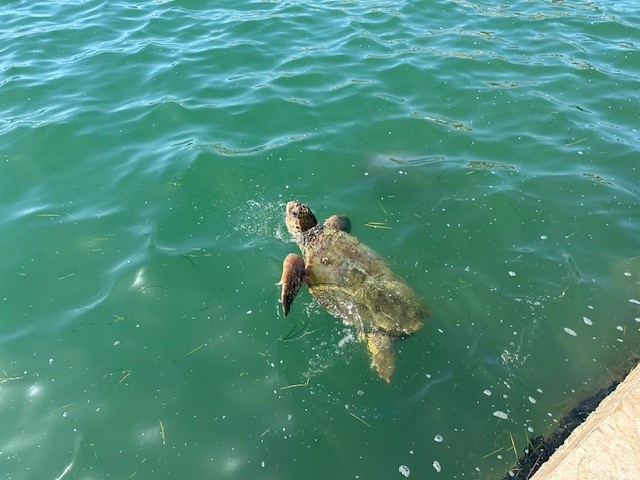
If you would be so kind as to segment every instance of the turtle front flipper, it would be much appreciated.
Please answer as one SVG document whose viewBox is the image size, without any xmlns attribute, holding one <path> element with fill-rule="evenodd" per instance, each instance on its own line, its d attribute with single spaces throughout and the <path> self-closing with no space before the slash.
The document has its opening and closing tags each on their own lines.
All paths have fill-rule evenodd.
<svg viewBox="0 0 640 480">
<path fill-rule="evenodd" d="M 350 232 L 351 228 L 351 224 L 349 218 L 343 215 L 333 215 L 328 218 L 323 223 L 325 227 L 332 228 L 337 230 L 341 230 L 346 232 Z"/>
<path fill-rule="evenodd" d="M 288 255 L 283 262 L 283 269 L 281 279 L 278 285 L 282 285 L 281 297 L 281 301 L 283 308 L 283 312 L 285 319 L 289 311 L 294 298 L 299 290 L 304 278 L 305 267 L 304 262 L 301 256 L 292 253 Z"/>
<path fill-rule="evenodd" d="M 361 335 L 366 342 L 369 353 L 372 359 L 372 365 L 380 377 L 389 383 L 392 376 L 395 370 L 395 354 L 393 348 L 394 339 L 383 331 L 375 331 Z"/>
</svg>

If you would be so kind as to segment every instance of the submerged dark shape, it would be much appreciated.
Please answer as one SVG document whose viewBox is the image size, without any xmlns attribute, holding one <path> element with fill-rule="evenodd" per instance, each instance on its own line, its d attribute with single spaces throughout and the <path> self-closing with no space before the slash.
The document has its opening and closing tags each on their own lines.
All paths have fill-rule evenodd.
<svg viewBox="0 0 640 480">
<path fill-rule="evenodd" d="M 345 231 L 349 225 L 348 218 L 335 215 L 328 218 L 323 224 L 319 224 L 309 207 L 302 203 L 291 201 L 286 205 L 286 223 L 288 230 L 301 249 L 302 255 L 290 254 L 284 260 L 281 281 L 282 288 L 281 301 L 285 318 L 302 283 L 306 283 L 309 291 L 319 304 L 335 317 L 341 319 L 347 324 L 355 326 L 360 340 L 367 344 L 372 363 L 379 376 L 389 383 L 395 368 L 395 356 L 392 344 L 399 338 L 412 334 L 421 328 L 429 313 L 426 304 L 400 277 L 393 272 L 381 256 Z"/>
</svg>

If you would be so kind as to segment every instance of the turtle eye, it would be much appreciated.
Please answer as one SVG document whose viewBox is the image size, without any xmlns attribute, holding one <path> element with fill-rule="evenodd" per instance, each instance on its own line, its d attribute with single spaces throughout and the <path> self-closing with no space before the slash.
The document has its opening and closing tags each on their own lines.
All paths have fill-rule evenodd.
<svg viewBox="0 0 640 480">
<path fill-rule="evenodd" d="M 299 215 L 299 209 L 296 207 L 294 207 L 290 212 L 290 213 L 292 217 L 297 219 Z"/>
</svg>

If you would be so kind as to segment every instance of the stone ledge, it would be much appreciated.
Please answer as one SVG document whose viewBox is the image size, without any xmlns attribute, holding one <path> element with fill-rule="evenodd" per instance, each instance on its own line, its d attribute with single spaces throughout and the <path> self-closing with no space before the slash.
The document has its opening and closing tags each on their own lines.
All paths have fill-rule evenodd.
<svg viewBox="0 0 640 480">
<path fill-rule="evenodd" d="M 571 480 L 575 479 L 614 480 L 640 478 L 640 366 L 636 366 L 626 378 L 600 404 L 587 418 L 584 422 L 573 431 L 564 443 L 540 468 L 530 480 Z"/>
</svg>

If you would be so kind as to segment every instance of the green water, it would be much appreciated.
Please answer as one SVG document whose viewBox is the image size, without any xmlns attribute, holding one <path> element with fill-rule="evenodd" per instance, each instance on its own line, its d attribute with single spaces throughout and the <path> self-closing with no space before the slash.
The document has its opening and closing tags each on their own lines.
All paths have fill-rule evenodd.
<svg viewBox="0 0 640 480">
<path fill-rule="evenodd" d="M 196 1 L 9 1 L 0 10 L 0 367 L 0 479 L 401 479 L 404 464 L 417 479 L 497 479 L 507 472 L 531 435 L 548 433 L 573 402 L 602 384 L 620 363 L 637 353 L 640 336 L 640 9 L 633 1 L 326 1 L 200 2 Z M 390 386 L 372 373 L 364 346 L 302 292 L 286 321 L 281 317 L 277 285 L 283 256 L 295 250 L 282 223 L 285 202 L 303 199 L 322 217 L 339 212 L 350 216 L 355 236 L 380 252 L 428 303 L 434 313 L 421 332 L 399 344 L 397 371 Z M 301 335 L 282 342 L 293 329 Z"/>
</svg>

